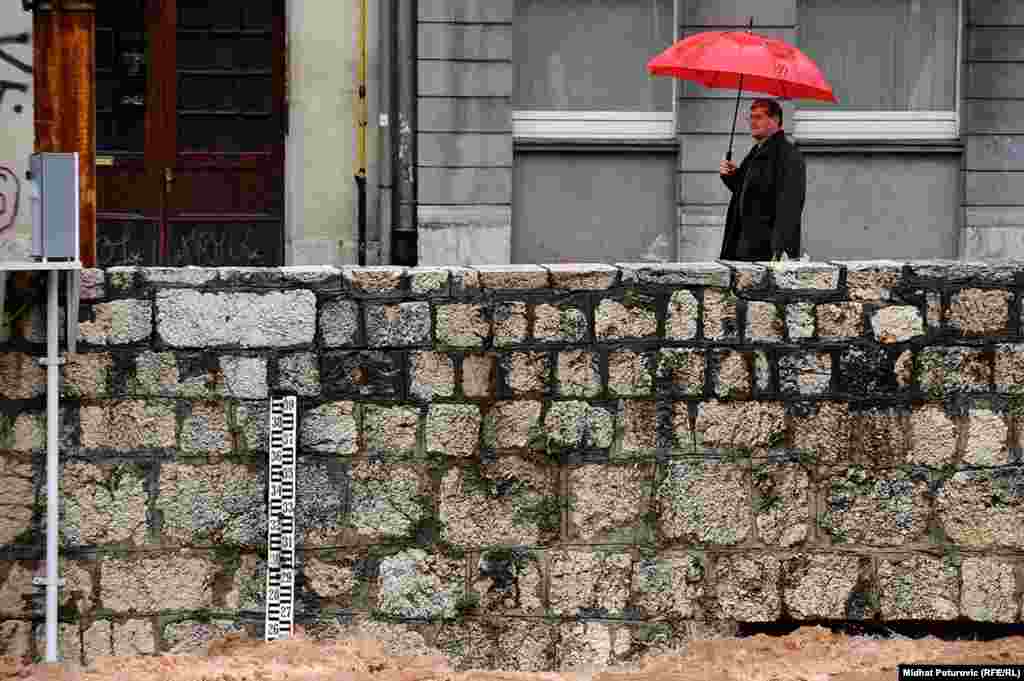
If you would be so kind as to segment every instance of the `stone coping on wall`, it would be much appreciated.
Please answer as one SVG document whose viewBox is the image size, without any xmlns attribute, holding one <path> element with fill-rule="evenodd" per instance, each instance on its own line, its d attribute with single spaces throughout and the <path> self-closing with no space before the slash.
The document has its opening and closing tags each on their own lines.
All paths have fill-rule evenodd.
<svg viewBox="0 0 1024 681">
<path fill-rule="evenodd" d="M 267 397 L 295 393 L 300 401 L 298 618 L 306 627 L 329 632 L 359 620 L 440 648 L 463 668 L 556 669 L 623 662 L 706 633 L 729 633 L 738 623 L 840 620 L 1019 623 L 1024 602 L 1024 335 L 1021 324 L 1024 262 L 848 261 L 843 262 L 574 264 L 455 267 L 115 268 L 83 271 L 78 350 L 62 367 L 62 633 L 77 657 L 179 649 L 218 632 L 261 627 L 264 579 Z M 34 360 L 45 352 L 43 308 L 37 303 L 0 338 L 0 646 L 19 655 L 38 652 L 41 605 L 30 579 L 43 565 L 45 371 Z"/>
</svg>

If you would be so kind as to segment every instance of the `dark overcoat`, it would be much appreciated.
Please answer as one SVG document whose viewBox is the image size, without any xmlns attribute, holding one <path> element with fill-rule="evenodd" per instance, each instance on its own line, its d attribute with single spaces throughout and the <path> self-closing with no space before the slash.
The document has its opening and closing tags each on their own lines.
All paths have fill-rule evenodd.
<svg viewBox="0 0 1024 681">
<path fill-rule="evenodd" d="M 785 136 L 784 131 L 780 130 L 759 145 L 753 148 L 732 176 L 719 175 L 732 194 L 728 209 L 721 255 L 722 259 L 750 261 L 771 260 L 785 252 L 791 258 L 800 258 L 801 221 L 806 191 L 806 169 L 802 154 Z"/>
</svg>

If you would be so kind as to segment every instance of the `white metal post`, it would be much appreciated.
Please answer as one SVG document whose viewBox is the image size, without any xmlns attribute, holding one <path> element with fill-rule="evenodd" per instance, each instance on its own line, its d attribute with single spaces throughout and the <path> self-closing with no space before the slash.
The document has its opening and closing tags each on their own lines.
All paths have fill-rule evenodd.
<svg viewBox="0 0 1024 681">
<path fill-rule="evenodd" d="M 58 661 L 57 640 L 58 593 L 58 483 L 59 469 L 58 442 L 59 422 L 58 399 L 58 373 L 59 365 L 58 346 L 59 334 L 58 283 L 59 271 L 49 270 L 47 322 L 47 508 L 46 599 L 46 662 Z"/>
</svg>

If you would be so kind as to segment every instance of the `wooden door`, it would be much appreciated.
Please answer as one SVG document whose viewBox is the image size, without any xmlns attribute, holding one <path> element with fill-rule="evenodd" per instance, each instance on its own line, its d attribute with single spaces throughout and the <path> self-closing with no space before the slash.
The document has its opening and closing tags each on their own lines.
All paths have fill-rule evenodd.
<svg viewBox="0 0 1024 681">
<path fill-rule="evenodd" d="M 97 256 L 100 266 L 124 265 L 273 266 L 283 262 L 285 100 L 284 95 L 284 0 L 123 0 L 117 3 L 100 3 L 97 13 Z"/>
</svg>

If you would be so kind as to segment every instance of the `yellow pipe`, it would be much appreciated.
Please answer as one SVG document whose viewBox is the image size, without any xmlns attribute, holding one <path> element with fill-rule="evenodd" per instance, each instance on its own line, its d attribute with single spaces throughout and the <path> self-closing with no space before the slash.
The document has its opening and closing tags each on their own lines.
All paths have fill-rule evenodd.
<svg viewBox="0 0 1024 681">
<path fill-rule="evenodd" d="M 359 61 L 357 95 L 359 99 L 357 122 L 359 128 L 357 136 L 357 175 L 365 178 L 367 170 L 367 138 L 368 116 L 367 91 L 367 63 L 368 59 L 367 44 L 368 9 L 366 0 L 360 0 L 360 21 L 358 42 L 359 46 Z"/>
</svg>

